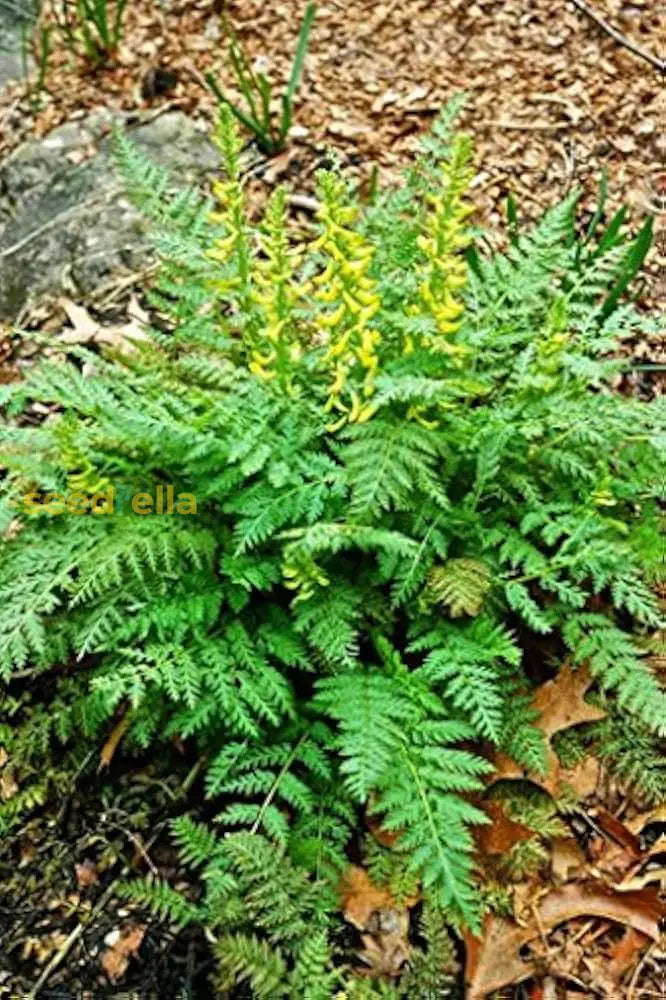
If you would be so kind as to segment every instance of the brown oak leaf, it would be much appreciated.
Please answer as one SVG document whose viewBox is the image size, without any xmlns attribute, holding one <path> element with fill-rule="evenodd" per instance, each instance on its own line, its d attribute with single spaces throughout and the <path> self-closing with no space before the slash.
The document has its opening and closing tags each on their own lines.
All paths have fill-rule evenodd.
<svg viewBox="0 0 666 1000">
<path fill-rule="evenodd" d="M 480 939 L 468 934 L 466 940 L 466 1000 L 484 1000 L 491 992 L 522 982 L 530 977 L 535 968 L 535 961 L 521 955 L 523 946 L 560 924 L 581 917 L 597 917 L 630 927 L 654 941 L 659 939 L 659 923 L 663 909 L 657 889 L 646 889 L 630 892 L 618 892 L 599 883 L 569 883 L 547 894 L 534 909 L 534 920 L 524 927 L 509 919 L 494 917 L 487 918 Z"/>
<path fill-rule="evenodd" d="M 572 726 L 605 718 L 606 714 L 603 710 L 585 701 L 584 697 L 593 681 L 587 666 L 583 666 L 573 669 L 569 663 L 565 662 L 554 679 L 546 682 L 537 689 L 532 699 L 532 707 L 541 713 L 537 724 L 547 737 L 551 737 L 557 733 Z"/>
<path fill-rule="evenodd" d="M 530 704 L 541 715 L 535 723 L 545 735 L 547 746 L 547 768 L 545 774 L 535 774 L 527 771 L 505 754 L 498 752 L 491 758 L 496 771 L 490 778 L 490 784 L 502 779 L 527 779 L 538 785 L 554 797 L 558 794 L 562 782 L 572 778 L 582 783 L 584 779 L 590 781 L 591 775 L 564 772 L 551 745 L 552 737 L 557 733 L 572 726 L 605 718 L 606 712 L 585 701 L 585 695 L 593 681 L 587 666 L 582 666 L 574 670 L 569 663 L 565 661 L 556 677 L 537 688 Z"/>
</svg>

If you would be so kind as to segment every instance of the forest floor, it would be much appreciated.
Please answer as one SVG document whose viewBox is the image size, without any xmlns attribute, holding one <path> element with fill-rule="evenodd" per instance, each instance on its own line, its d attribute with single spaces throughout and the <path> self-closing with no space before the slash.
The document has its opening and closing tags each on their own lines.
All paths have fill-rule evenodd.
<svg viewBox="0 0 666 1000">
<path fill-rule="evenodd" d="M 251 188 L 259 201 L 278 181 L 287 181 L 298 194 L 309 195 L 316 167 L 333 151 L 367 188 L 377 164 L 382 185 L 394 183 L 443 104 L 463 90 L 469 97 L 460 124 L 473 134 L 476 150 L 473 191 L 478 223 L 495 233 L 506 229 L 506 196 L 515 196 L 522 221 L 533 219 L 579 184 L 583 189 L 582 212 L 593 213 L 601 172 L 608 171 L 610 208 L 628 204 L 630 225 L 637 230 L 649 214 L 656 216 L 656 238 L 639 288 L 641 305 L 653 315 L 664 315 L 666 245 L 666 93 L 660 71 L 619 44 L 582 11 L 564 0 L 364 0 L 322 0 L 314 23 L 290 142 L 285 153 L 259 164 Z M 175 746 L 170 760 L 147 761 L 107 746 L 51 775 L 29 821 L 0 848 L 0 998 L 207 998 L 210 954 L 202 931 L 180 932 L 138 912 L 115 893 L 126 874 L 155 872 L 177 886 L 186 883 L 167 833 L 168 820 L 202 797 L 197 761 Z M 525 960 L 534 974 L 528 987 L 509 986 L 497 996 L 538 1000 L 592 996 L 644 998 L 664 995 L 654 908 L 655 858 L 663 858 L 666 815 L 609 775 L 601 761 L 589 757 L 570 779 L 584 802 L 553 842 L 538 883 L 520 883 L 521 924 L 494 922 L 482 944 L 468 948 L 467 970 L 480 992 L 504 989 Z M 178 108 L 212 123 L 216 105 L 201 76 L 212 69 L 229 95 L 235 96 L 220 19 L 210 0 L 159 3 L 134 0 L 127 7 L 125 36 L 113 65 L 87 74 L 64 48 L 53 52 L 43 94 L 35 94 L 19 81 L 0 94 L 0 157 L 7 156 L 22 142 L 99 107 L 156 112 Z M 279 85 L 287 79 L 302 15 L 301 3 L 236 0 L 223 6 L 249 56 Z M 666 17 L 651 0 L 597 0 L 595 9 L 635 45 L 663 60 Z M 636 368 L 628 384 L 644 385 L 643 366 L 666 365 L 666 337 L 662 333 L 633 346 Z M 521 837 L 518 824 L 499 824 L 484 850 L 491 858 Z M 0 749 L 0 797 L 7 802 L 20 793 Z M 624 887 L 626 904 L 621 914 L 611 909 L 602 887 L 609 878 Z M 583 692 L 569 688 L 547 694 L 585 716 Z M 178 77 L 164 94 L 155 94 L 155 70 L 168 70 Z M 565 972 L 569 980 L 565 992 L 555 992 L 555 977 Z M 658 372 L 651 380 L 651 391 L 664 391 Z M 368 902 L 346 899 L 348 909 Z"/>
</svg>

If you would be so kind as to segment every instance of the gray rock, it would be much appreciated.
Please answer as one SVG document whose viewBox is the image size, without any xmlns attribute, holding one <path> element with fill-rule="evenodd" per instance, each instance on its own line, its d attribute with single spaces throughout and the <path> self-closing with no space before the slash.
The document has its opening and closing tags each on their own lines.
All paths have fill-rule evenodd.
<svg viewBox="0 0 666 1000">
<path fill-rule="evenodd" d="M 169 168 L 178 187 L 200 183 L 219 166 L 219 154 L 203 132 L 181 112 L 168 112 L 146 123 L 128 127 L 123 117 L 102 110 L 78 121 L 66 123 L 42 139 L 23 144 L 0 168 L 0 318 L 14 319 L 29 297 L 49 292 L 86 295 L 115 275 L 139 270 L 151 262 L 145 223 L 125 196 L 111 156 L 108 130 L 113 121 L 123 121 L 133 142 L 153 160 Z M 93 145 L 99 150 L 79 165 L 74 165 Z"/>
<path fill-rule="evenodd" d="M 33 66 L 31 54 L 26 44 L 30 29 L 36 14 L 36 4 L 31 0 L 0 0 L 0 89 L 12 80 L 21 78 L 26 71 L 30 72 Z"/>
</svg>

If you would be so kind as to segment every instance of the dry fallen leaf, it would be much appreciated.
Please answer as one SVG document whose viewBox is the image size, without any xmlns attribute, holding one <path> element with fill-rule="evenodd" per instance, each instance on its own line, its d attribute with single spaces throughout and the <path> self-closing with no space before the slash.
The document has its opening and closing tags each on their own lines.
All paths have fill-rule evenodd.
<svg viewBox="0 0 666 1000">
<path fill-rule="evenodd" d="M 494 916 L 486 918 L 480 938 L 468 933 L 465 938 L 466 954 L 465 985 L 465 1000 L 486 1000 L 487 995 L 509 984 L 516 984 L 529 978 L 535 969 L 534 962 L 520 956 L 520 950 L 536 932 L 531 928 L 520 927 L 515 922 Z"/>
<path fill-rule="evenodd" d="M 135 342 L 149 340 L 142 323 L 131 320 L 123 325 L 105 326 L 100 326 L 94 338 L 96 343 L 105 344 L 118 351 L 131 351 Z"/>
<path fill-rule="evenodd" d="M 616 843 L 624 849 L 633 859 L 637 860 L 643 857 L 639 838 L 620 820 L 603 807 L 597 806 L 592 813 L 596 825 Z"/>
<path fill-rule="evenodd" d="M 547 743 L 547 774 L 535 774 L 527 771 L 505 754 L 497 752 L 493 755 L 492 762 L 496 770 L 490 779 L 490 784 L 503 779 L 527 779 L 539 785 L 552 796 L 556 796 L 563 781 L 571 782 L 590 783 L 593 776 L 592 764 L 589 772 L 563 771 L 551 744 L 552 737 L 557 733 L 572 726 L 605 718 L 606 712 L 585 701 L 584 697 L 593 680 L 586 666 L 574 670 L 569 663 L 565 661 L 556 677 L 537 688 L 532 699 L 532 707 L 541 714 L 536 724 L 545 735 Z"/>
<path fill-rule="evenodd" d="M 572 837 L 558 837 L 553 840 L 551 847 L 551 869 L 554 880 L 559 883 L 567 882 L 574 876 L 585 869 L 586 863 L 586 857 L 576 839 Z"/>
<path fill-rule="evenodd" d="M 130 717 L 125 713 L 120 719 L 112 731 L 105 743 L 100 753 L 100 758 L 99 769 L 109 766 L 120 742 L 130 723 Z"/>
<path fill-rule="evenodd" d="M 512 920 L 494 917 L 487 918 L 481 939 L 468 935 L 466 939 L 466 1000 L 486 1000 L 487 995 L 506 986 L 519 983 L 530 977 L 535 968 L 534 961 L 521 955 L 522 947 L 558 925 L 580 917 L 597 917 L 631 927 L 655 942 L 659 939 L 661 917 L 663 909 L 657 889 L 651 889 L 622 893 L 596 883 L 572 883 L 549 893 L 534 908 L 536 919 L 526 927 L 520 927 Z"/>
<path fill-rule="evenodd" d="M 75 864 L 75 872 L 78 884 L 80 888 L 86 888 L 98 883 L 99 879 L 98 872 L 95 863 L 89 859 L 84 859 L 84 862 Z"/>
<path fill-rule="evenodd" d="M 30 958 L 34 959 L 38 966 L 45 965 L 48 960 L 52 958 L 53 954 L 58 951 L 67 939 L 67 935 L 60 931 L 55 931 L 49 934 L 41 936 L 30 936 L 25 939 L 22 949 L 22 956 L 24 960 Z"/>
<path fill-rule="evenodd" d="M 343 913 L 346 920 L 358 929 L 364 932 L 361 937 L 363 947 L 358 951 L 358 955 L 368 973 L 374 976 L 383 975 L 394 977 L 400 974 L 410 955 L 409 934 L 409 907 L 417 902 L 417 896 L 406 899 L 402 906 L 398 906 L 389 890 L 380 888 L 373 884 L 366 870 L 358 866 L 350 866 L 343 875 L 339 888 Z"/>
<path fill-rule="evenodd" d="M 20 858 L 18 866 L 20 870 L 30 864 L 37 854 L 37 847 L 34 841 L 27 836 L 21 841 Z"/>
<path fill-rule="evenodd" d="M 20 789 L 15 779 L 13 772 L 10 768 L 5 768 L 0 775 L 0 799 L 6 802 L 15 796 Z"/>
<path fill-rule="evenodd" d="M 610 962 L 607 967 L 607 975 L 615 984 L 616 988 L 620 987 L 620 982 L 625 972 L 633 966 L 637 957 L 649 942 L 649 938 L 631 927 L 626 929 L 622 937 L 612 947 L 610 953 Z"/>
<path fill-rule="evenodd" d="M 531 839 L 534 835 L 534 831 L 522 824 L 510 818 L 498 802 L 491 801 L 483 804 L 483 809 L 491 820 L 491 823 L 477 828 L 476 843 L 485 854 L 505 855 L 516 843 Z"/>
<path fill-rule="evenodd" d="M 327 131 L 332 135 L 347 139 L 361 136 L 365 134 L 367 130 L 365 125 L 346 119 L 334 120 L 328 123 Z"/>
<path fill-rule="evenodd" d="M 624 154 L 628 155 L 636 152 L 636 142 L 633 136 L 629 135 L 621 135 L 616 137 L 612 140 L 614 147 Z"/>
<path fill-rule="evenodd" d="M 121 979 L 127 970 L 131 957 L 137 954 L 145 935 L 146 927 L 139 925 L 120 935 L 113 944 L 102 954 L 101 965 L 110 981 L 115 982 Z"/>
<path fill-rule="evenodd" d="M 599 760 L 593 756 L 588 756 L 572 767 L 567 769 L 561 768 L 559 775 L 561 783 L 571 786 L 581 800 L 587 798 L 595 792 L 599 781 L 601 766 Z"/>
<path fill-rule="evenodd" d="M 406 908 L 401 911 L 395 910 L 384 910 L 377 914 L 372 933 L 361 934 L 362 947 L 357 954 L 372 976 L 388 976 L 394 978 L 400 975 L 409 959 L 411 951 L 408 938 L 409 932 L 409 913 Z"/>
<path fill-rule="evenodd" d="M 537 690 L 532 700 L 532 707 L 540 713 L 539 728 L 549 737 L 572 726 L 603 719 L 607 715 L 603 710 L 585 701 L 584 697 L 593 681 L 588 668 L 584 666 L 573 669 L 569 663 L 565 662 L 554 679 L 542 684 Z"/>
<path fill-rule="evenodd" d="M 400 838 L 401 832 L 398 830 L 387 831 L 382 825 L 382 817 L 372 813 L 371 809 L 377 799 L 371 795 L 366 808 L 365 819 L 365 823 L 369 831 L 377 842 L 382 846 L 392 848 Z"/>
<path fill-rule="evenodd" d="M 386 889 L 380 889 L 372 883 L 366 870 L 358 866 L 350 866 L 343 875 L 339 888 L 343 913 L 346 920 L 360 930 L 365 930 L 372 914 L 377 911 L 394 908 L 395 904 L 390 892 Z"/>
<path fill-rule="evenodd" d="M 648 889 L 632 892 L 622 893 L 596 883 L 572 883 L 547 895 L 539 907 L 539 915 L 545 929 L 578 917 L 594 916 L 632 927 L 653 940 L 658 940 L 660 935 L 660 925 L 663 909 L 657 890 Z"/>
<path fill-rule="evenodd" d="M 86 344 L 93 341 L 100 325 L 90 315 L 87 309 L 75 303 L 65 296 L 61 296 L 58 301 L 70 322 L 72 328 L 63 328 L 58 339 L 65 344 Z"/>
<path fill-rule="evenodd" d="M 128 323 L 104 326 L 97 322 L 90 314 L 86 308 L 77 304 L 63 296 L 58 301 L 70 321 L 71 327 L 65 328 L 59 334 L 59 341 L 67 345 L 96 343 L 105 344 L 116 350 L 131 349 L 133 342 L 149 339 L 144 329 L 150 319 L 134 296 L 130 302 Z"/>
</svg>

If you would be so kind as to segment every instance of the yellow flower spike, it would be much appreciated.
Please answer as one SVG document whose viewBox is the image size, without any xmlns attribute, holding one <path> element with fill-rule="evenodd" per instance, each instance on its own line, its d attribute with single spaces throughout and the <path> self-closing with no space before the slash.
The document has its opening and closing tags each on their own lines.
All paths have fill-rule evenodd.
<svg viewBox="0 0 666 1000">
<path fill-rule="evenodd" d="M 327 238 L 326 233 L 325 233 L 310 243 L 309 248 L 311 252 L 316 253 L 322 250 Z"/>
<path fill-rule="evenodd" d="M 280 342 L 281 333 L 284 328 L 286 323 L 286 319 L 283 319 L 269 326 L 266 331 L 266 335 L 269 341 L 276 344 Z"/>
<path fill-rule="evenodd" d="M 260 243 L 262 253 L 253 264 L 253 283 L 250 295 L 250 301 L 254 314 L 260 316 L 253 328 L 250 370 L 264 378 L 277 378 L 283 390 L 290 394 L 293 390 L 292 379 L 295 364 L 301 357 L 300 350 L 294 351 L 297 330 L 294 318 L 294 309 L 298 302 L 312 290 L 311 281 L 296 284 L 294 272 L 303 255 L 290 247 L 287 226 L 287 197 L 285 188 L 278 187 L 267 203 L 262 224 Z"/>
<path fill-rule="evenodd" d="M 367 266 L 365 259 L 361 258 L 361 259 L 349 261 L 350 260 L 343 262 L 341 271 L 344 277 L 348 277 L 353 278 L 358 275 L 362 275 Z"/>
<path fill-rule="evenodd" d="M 358 208 L 350 202 L 344 182 L 333 173 L 321 172 L 316 176 L 321 207 L 316 217 L 323 230 L 310 248 L 321 252 L 325 258 L 322 272 L 312 279 L 316 302 L 336 307 L 315 317 L 315 324 L 327 341 L 327 348 L 323 353 L 320 364 L 332 374 L 325 405 L 326 412 L 340 412 L 340 418 L 329 425 L 329 430 L 336 430 L 345 423 L 357 420 L 363 411 L 368 419 L 371 411 L 365 411 L 360 394 L 371 395 L 374 390 L 374 378 L 379 366 L 377 348 L 381 338 L 377 332 L 368 330 L 368 325 L 381 306 L 375 280 L 368 274 L 376 250 L 365 236 L 354 228 L 358 215 Z"/>
<path fill-rule="evenodd" d="M 324 407 L 324 412 L 332 412 L 334 411 L 343 415 L 346 421 L 349 410 L 349 408 L 338 400 L 331 397 L 327 401 Z"/>
<path fill-rule="evenodd" d="M 343 388 L 346 380 L 346 371 L 342 366 L 338 366 L 335 375 L 335 379 L 329 391 L 332 398 L 339 395 Z"/>
<path fill-rule="evenodd" d="M 252 355 L 255 363 L 264 366 L 270 365 L 276 356 L 274 351 L 262 355 L 260 352 L 256 351 Z"/>
<path fill-rule="evenodd" d="M 362 288 L 356 291 L 356 299 L 363 305 L 373 310 L 373 315 L 380 308 L 381 304 L 379 297 L 375 294 Z"/>
<path fill-rule="evenodd" d="M 79 433 L 85 425 L 85 421 L 81 421 L 76 417 L 68 414 L 63 416 L 55 427 L 54 433 L 58 446 L 59 456 L 64 469 L 77 471 L 68 471 L 67 482 L 69 489 L 73 492 L 82 492 L 89 495 L 102 491 L 108 490 L 110 483 L 107 478 L 100 476 L 91 459 L 79 445 L 77 439 Z"/>
<path fill-rule="evenodd" d="M 275 372 L 267 369 L 261 365 L 251 361 L 248 367 L 250 372 L 256 375 L 265 381 L 269 381 L 275 378 Z"/>
<path fill-rule="evenodd" d="M 207 256 L 212 259 L 225 263 L 233 251 L 236 238 L 234 234 L 232 236 L 216 241 L 215 245 L 207 251 Z"/>
<path fill-rule="evenodd" d="M 328 240 L 325 245 L 325 250 L 333 259 L 336 263 L 343 263 L 346 259 L 344 252 L 334 243 L 330 240 Z"/>
<path fill-rule="evenodd" d="M 442 164 L 442 186 L 440 192 L 427 198 L 429 209 L 425 219 L 423 231 L 417 239 L 417 245 L 424 258 L 421 268 L 422 279 L 419 284 L 418 300 L 407 307 L 407 315 L 430 315 L 436 322 L 440 338 L 425 334 L 419 338 L 420 346 L 441 351 L 452 356 L 463 354 L 464 350 L 450 341 L 459 328 L 459 320 L 464 311 L 464 304 L 455 297 L 466 283 L 467 272 L 466 263 L 460 256 L 460 250 L 469 245 L 470 239 L 464 228 L 464 220 L 473 209 L 461 199 L 471 179 L 470 161 L 471 150 L 468 138 L 460 135 L 453 142 L 450 162 Z M 410 353 L 415 347 L 414 337 L 410 335 L 404 339 L 403 353 Z"/>
<path fill-rule="evenodd" d="M 438 324 L 438 328 L 442 334 L 446 335 L 455 333 L 459 329 L 459 324 L 452 322 L 448 322 L 437 314 L 435 314 Z M 442 350 L 447 351 L 452 351 L 455 349 L 455 345 L 447 344 L 446 343 L 441 345 Z"/>
<path fill-rule="evenodd" d="M 444 320 L 448 320 L 452 321 L 460 317 L 460 316 L 464 310 L 463 304 L 445 302 L 442 306 L 438 306 L 433 302 L 433 310 L 436 310 L 437 317 Z"/>
</svg>

